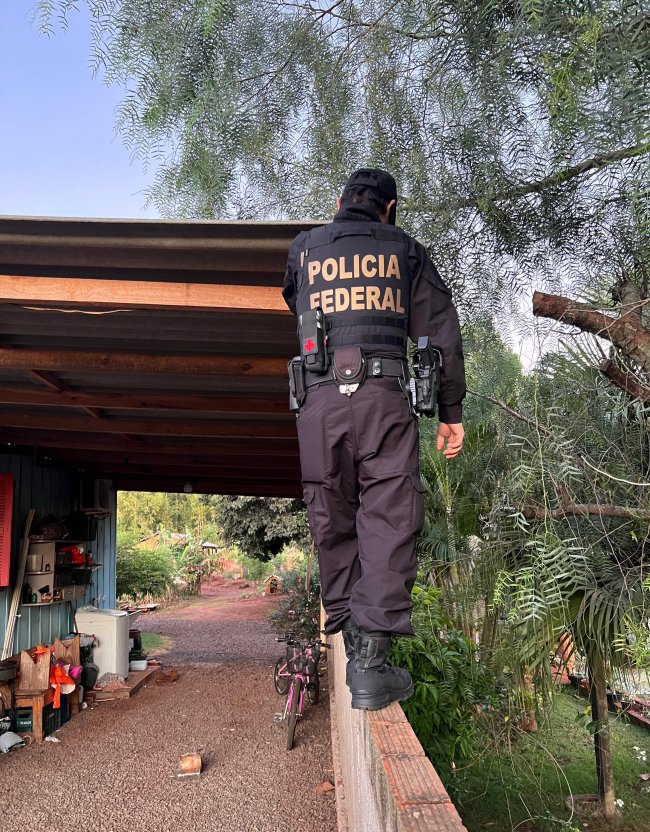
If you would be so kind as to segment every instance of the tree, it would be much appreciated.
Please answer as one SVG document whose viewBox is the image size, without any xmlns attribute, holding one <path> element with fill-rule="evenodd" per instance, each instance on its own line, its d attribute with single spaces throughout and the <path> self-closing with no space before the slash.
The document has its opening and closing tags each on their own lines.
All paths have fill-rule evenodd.
<svg viewBox="0 0 650 832">
<path fill-rule="evenodd" d="M 486 545 L 502 563 L 492 601 L 506 612 L 519 654 L 531 665 L 543 665 L 563 629 L 568 629 L 587 659 L 591 681 L 597 771 L 604 814 L 610 818 L 616 811 L 609 742 L 607 695 L 608 668 L 631 661 L 627 645 L 641 639 L 647 662 L 647 584 L 644 580 L 645 549 L 649 538 L 648 478 L 650 473 L 649 428 L 643 409 L 630 404 L 625 396 L 606 382 L 590 363 L 559 354 L 548 356 L 536 374 L 528 379 L 513 417 L 518 420 L 512 470 L 494 497 Z"/>
<path fill-rule="evenodd" d="M 305 547 L 308 543 L 309 534 L 304 506 L 301 500 L 282 498 L 266 498 L 235 496 L 216 496 L 210 498 L 217 522 L 222 530 L 223 541 L 228 545 L 238 546 L 244 554 L 263 560 L 268 560 L 279 553 L 286 545 L 295 544 Z"/>
<path fill-rule="evenodd" d="M 403 224 L 428 244 L 464 305 L 506 315 L 519 303 L 515 290 L 535 282 L 557 288 L 561 279 L 578 287 L 591 283 L 594 274 L 635 273 L 642 265 L 640 227 L 648 234 L 648 168 L 650 156 L 650 77 L 645 69 L 650 51 L 650 20 L 642 0 L 574 0 L 510 3 L 487 0 L 232 0 L 84 0 L 93 13 L 93 62 L 109 82 L 122 84 L 126 92 L 117 123 L 136 156 L 164 159 L 150 197 L 165 213 L 174 216 L 319 219 L 329 211 L 349 171 L 361 163 L 375 162 L 394 171 L 399 185 Z M 75 5 L 71 0 L 40 0 L 40 26 L 50 31 L 57 12 L 65 17 Z"/>
</svg>

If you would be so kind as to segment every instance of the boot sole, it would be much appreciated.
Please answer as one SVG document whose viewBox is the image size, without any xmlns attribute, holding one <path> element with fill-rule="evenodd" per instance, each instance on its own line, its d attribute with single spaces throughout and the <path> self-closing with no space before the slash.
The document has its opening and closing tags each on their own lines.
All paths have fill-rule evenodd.
<svg viewBox="0 0 650 832">
<path fill-rule="evenodd" d="M 381 695 L 375 694 L 357 694 L 352 696 L 351 705 L 352 709 L 369 710 L 379 710 L 384 708 L 394 701 L 403 701 L 409 698 L 413 695 L 414 689 L 413 682 L 407 688 L 401 691 L 395 691 Z"/>
</svg>

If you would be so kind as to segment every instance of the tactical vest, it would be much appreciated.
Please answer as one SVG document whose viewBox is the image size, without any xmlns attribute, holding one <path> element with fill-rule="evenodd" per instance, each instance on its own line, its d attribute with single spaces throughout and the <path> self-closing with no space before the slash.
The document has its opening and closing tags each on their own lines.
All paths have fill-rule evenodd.
<svg viewBox="0 0 650 832">
<path fill-rule="evenodd" d="M 339 346 L 355 345 L 367 352 L 388 352 L 406 355 L 410 286 L 407 255 L 408 239 L 402 230 L 377 222 L 339 222 L 310 231 L 297 258 L 297 296 L 296 311 L 298 316 L 309 309 L 321 307 L 328 319 L 328 346 L 331 351 Z"/>
</svg>

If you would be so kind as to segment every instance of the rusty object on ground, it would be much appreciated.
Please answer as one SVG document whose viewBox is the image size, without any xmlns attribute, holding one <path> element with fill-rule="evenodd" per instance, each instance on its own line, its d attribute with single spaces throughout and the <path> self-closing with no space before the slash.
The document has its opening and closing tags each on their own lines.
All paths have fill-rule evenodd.
<svg viewBox="0 0 650 832">
<path fill-rule="evenodd" d="M 179 765 L 177 773 L 177 778 L 197 777 L 200 775 L 202 767 L 202 759 L 200 753 L 193 752 L 180 756 Z"/>
<path fill-rule="evenodd" d="M 179 673 L 175 670 L 171 670 L 167 672 L 163 672 L 159 673 L 156 677 L 156 684 L 164 684 L 171 683 L 177 681 L 179 677 Z"/>
</svg>

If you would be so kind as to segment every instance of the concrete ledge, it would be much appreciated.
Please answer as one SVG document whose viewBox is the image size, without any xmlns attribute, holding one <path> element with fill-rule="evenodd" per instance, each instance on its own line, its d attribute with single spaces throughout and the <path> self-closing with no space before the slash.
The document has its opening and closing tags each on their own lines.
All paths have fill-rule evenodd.
<svg viewBox="0 0 650 832">
<path fill-rule="evenodd" d="M 328 671 L 330 680 L 332 733 L 339 832 L 467 832 L 439 777 L 424 752 L 399 704 L 393 703 L 387 708 L 374 712 L 354 710 L 350 707 L 350 695 L 345 682 L 346 659 L 341 635 L 331 638 L 332 648 L 329 652 Z"/>
</svg>

